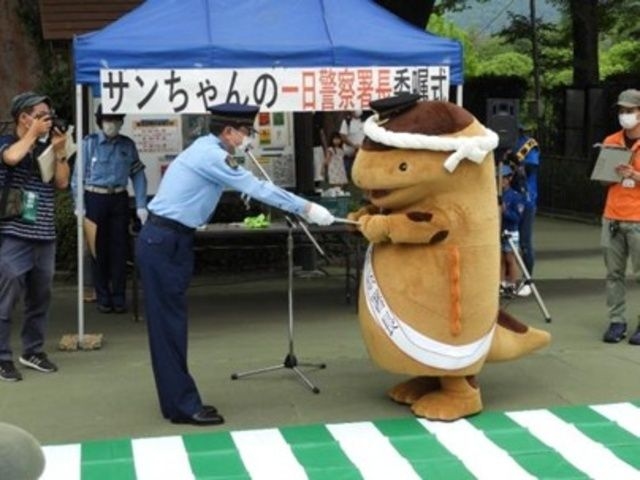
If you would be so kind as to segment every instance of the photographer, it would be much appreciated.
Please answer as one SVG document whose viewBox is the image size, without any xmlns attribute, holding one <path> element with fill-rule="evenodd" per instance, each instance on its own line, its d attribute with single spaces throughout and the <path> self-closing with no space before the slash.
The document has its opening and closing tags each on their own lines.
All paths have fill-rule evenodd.
<svg viewBox="0 0 640 480">
<path fill-rule="evenodd" d="M 24 310 L 22 336 L 22 354 L 18 361 L 25 366 L 45 373 L 56 372 L 57 366 L 49 360 L 43 350 L 46 323 L 47 325 L 55 261 L 54 189 L 67 189 L 69 181 L 69 168 L 66 157 L 66 136 L 59 127 L 53 125 L 54 114 L 49 97 L 32 92 L 25 92 L 13 98 L 11 106 L 11 114 L 16 126 L 14 134 L 0 137 L 0 185 L 4 191 L 9 189 L 20 192 L 22 201 L 12 204 L 13 209 L 9 209 L 6 201 L 0 202 L 0 379 L 14 382 L 22 379 L 22 374 L 15 368 L 10 345 L 12 311 L 19 298 L 24 295 Z M 37 159 L 51 143 L 55 157 L 54 177 L 50 183 L 43 182 Z"/>
</svg>

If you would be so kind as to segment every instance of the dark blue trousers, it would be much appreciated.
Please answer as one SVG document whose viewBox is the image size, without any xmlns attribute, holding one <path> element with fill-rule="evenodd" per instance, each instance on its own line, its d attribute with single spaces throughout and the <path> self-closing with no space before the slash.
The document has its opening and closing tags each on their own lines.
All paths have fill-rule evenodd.
<svg viewBox="0 0 640 480">
<path fill-rule="evenodd" d="M 524 210 L 519 227 L 519 239 L 523 262 L 529 273 L 532 275 L 535 261 L 535 256 L 533 246 L 533 229 L 536 212 L 536 205 L 527 205 Z"/>
<path fill-rule="evenodd" d="M 126 267 L 129 237 L 128 231 L 129 217 L 128 195 L 126 191 L 116 194 L 101 194 L 89 192 L 85 192 L 86 218 L 97 224 L 96 241 L 96 258 L 92 263 L 94 288 L 95 288 L 98 304 L 108 307 L 124 308 L 126 304 L 125 292 L 126 288 Z"/>
<path fill-rule="evenodd" d="M 162 414 L 167 419 L 190 416 L 202 409 L 202 402 L 195 383 L 188 370 L 187 361 L 188 326 L 186 294 L 193 271 L 193 233 L 178 232 L 147 222 L 143 227 L 138 237 L 136 245 L 136 257 L 143 286 L 144 301 L 153 371 Z"/>
</svg>

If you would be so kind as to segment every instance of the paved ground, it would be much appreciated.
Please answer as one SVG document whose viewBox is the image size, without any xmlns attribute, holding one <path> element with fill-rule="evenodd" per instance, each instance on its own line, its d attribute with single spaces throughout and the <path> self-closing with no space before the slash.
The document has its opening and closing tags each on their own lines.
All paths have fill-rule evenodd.
<svg viewBox="0 0 640 480">
<path fill-rule="evenodd" d="M 368 359 L 358 328 L 355 308 L 344 301 L 342 270 L 331 267 L 323 278 L 295 278 L 295 352 L 301 362 L 325 362 L 328 368 L 307 373 L 321 391 L 314 395 L 288 368 L 232 381 L 229 374 L 281 363 L 287 351 L 287 319 L 286 272 L 266 278 L 249 278 L 242 282 L 230 282 L 228 278 L 195 277 L 190 293 L 191 322 L 190 365 L 205 400 L 216 405 L 227 419 L 226 425 L 205 431 L 233 430 L 340 422 L 367 421 L 412 417 L 408 409 L 388 401 L 384 391 L 402 378 L 379 369 Z M 548 328 L 554 337 L 550 348 L 515 362 L 487 365 L 480 376 L 486 412 L 621 402 L 640 399 L 640 348 L 626 344 L 608 345 L 599 341 L 605 325 L 603 267 L 598 245 L 598 226 L 540 217 L 536 226 L 535 243 L 539 254 L 534 279 L 553 321 L 546 325 L 534 297 L 513 301 L 507 308 L 534 326 Z M 0 421 L 11 422 L 33 433 L 44 444 L 72 443 L 101 438 L 150 437 L 202 432 L 203 428 L 173 425 L 160 418 L 151 373 L 144 322 L 134 323 L 129 315 L 101 315 L 88 308 L 86 332 L 106 335 L 102 350 L 67 353 L 54 351 L 62 334 L 76 332 L 75 286 L 61 283 L 56 286 L 48 349 L 61 370 L 52 376 L 24 370 L 25 380 L 16 384 L 0 382 Z M 630 305 L 634 320 L 640 310 L 637 286 L 631 285 Z"/>
</svg>

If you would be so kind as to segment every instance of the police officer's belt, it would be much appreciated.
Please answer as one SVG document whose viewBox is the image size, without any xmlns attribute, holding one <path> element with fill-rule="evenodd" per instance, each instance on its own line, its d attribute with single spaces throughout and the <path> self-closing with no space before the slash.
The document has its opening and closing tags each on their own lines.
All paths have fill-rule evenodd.
<svg viewBox="0 0 640 480">
<path fill-rule="evenodd" d="M 187 226 L 175 220 L 165 217 L 157 215 L 149 211 L 148 222 L 154 225 L 172 230 L 179 233 L 193 233 L 195 229 Z"/>
<path fill-rule="evenodd" d="M 85 185 L 85 191 L 93 193 L 102 194 L 115 194 L 124 192 L 127 188 L 122 186 L 108 187 L 89 185 Z"/>
</svg>

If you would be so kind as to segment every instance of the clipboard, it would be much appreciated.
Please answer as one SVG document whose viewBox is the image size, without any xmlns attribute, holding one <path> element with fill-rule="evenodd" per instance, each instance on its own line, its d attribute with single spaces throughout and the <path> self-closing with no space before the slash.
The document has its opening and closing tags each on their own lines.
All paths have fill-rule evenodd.
<svg viewBox="0 0 640 480">
<path fill-rule="evenodd" d="M 616 171 L 616 167 L 622 164 L 628 164 L 631 159 L 632 152 L 628 149 L 602 146 L 596 161 L 590 178 L 591 180 L 612 183 L 620 182 L 622 178 Z"/>
</svg>

